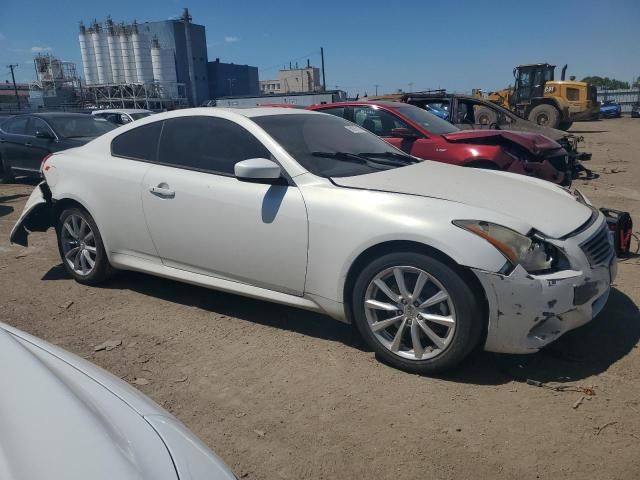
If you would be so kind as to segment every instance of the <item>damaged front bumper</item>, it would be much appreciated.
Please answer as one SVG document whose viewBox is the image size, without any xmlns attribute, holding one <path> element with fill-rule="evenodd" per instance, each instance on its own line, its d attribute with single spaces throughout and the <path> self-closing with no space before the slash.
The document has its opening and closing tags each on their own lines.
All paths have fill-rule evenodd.
<svg viewBox="0 0 640 480">
<path fill-rule="evenodd" d="M 10 243 L 17 244 L 23 246 L 28 246 L 28 238 L 29 232 L 36 231 L 45 231 L 52 226 L 52 199 L 51 192 L 46 182 L 41 182 L 33 191 L 28 199 L 21 215 L 12 229 L 10 233 Z"/>
<path fill-rule="evenodd" d="M 606 303 L 611 285 L 617 273 L 616 257 L 613 252 L 604 259 L 599 258 L 597 264 L 585 254 L 584 246 L 607 227 L 602 215 L 599 220 L 584 232 L 565 240 L 551 241 L 563 251 L 571 264 L 571 269 L 542 275 L 531 275 L 518 265 L 509 275 L 473 270 L 485 290 L 489 308 L 489 319 L 485 350 L 502 353 L 532 353 L 552 342 L 568 331 L 588 323 L 600 312 Z M 612 243 L 608 235 L 607 242 Z"/>
</svg>

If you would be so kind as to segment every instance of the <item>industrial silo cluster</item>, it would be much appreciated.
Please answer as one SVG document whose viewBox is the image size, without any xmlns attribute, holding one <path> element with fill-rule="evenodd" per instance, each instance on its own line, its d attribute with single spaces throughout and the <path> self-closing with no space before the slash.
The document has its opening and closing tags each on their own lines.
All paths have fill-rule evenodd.
<svg viewBox="0 0 640 480">
<path fill-rule="evenodd" d="M 167 84 L 168 89 L 177 82 L 174 49 L 161 47 L 157 38 L 151 38 L 140 30 L 137 23 L 127 24 L 114 24 L 110 18 L 105 23 L 101 24 L 95 21 L 88 28 L 80 23 L 79 39 L 81 54 L 84 70 L 85 84 L 90 85 L 145 84 L 153 82 Z"/>
</svg>

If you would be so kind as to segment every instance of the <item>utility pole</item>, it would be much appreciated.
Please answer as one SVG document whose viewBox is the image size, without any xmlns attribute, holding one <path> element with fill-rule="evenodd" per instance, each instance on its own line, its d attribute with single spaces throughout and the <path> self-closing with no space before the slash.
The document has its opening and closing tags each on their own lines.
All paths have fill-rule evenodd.
<svg viewBox="0 0 640 480">
<path fill-rule="evenodd" d="M 11 70 L 11 74 L 14 88 L 15 96 L 16 96 L 17 106 L 18 110 L 20 110 L 20 101 L 17 88 L 16 81 L 15 82 L 14 68 L 18 68 L 18 64 L 11 64 L 6 66 Z"/>
<path fill-rule="evenodd" d="M 375 86 L 375 94 L 377 97 L 378 93 L 378 89 L 380 85 L 378 84 L 373 85 Z"/>
<path fill-rule="evenodd" d="M 326 86 L 325 71 L 324 52 L 323 48 L 322 46 L 320 50 L 321 56 L 321 60 L 322 80 L 322 90 L 326 92 Z"/>
</svg>

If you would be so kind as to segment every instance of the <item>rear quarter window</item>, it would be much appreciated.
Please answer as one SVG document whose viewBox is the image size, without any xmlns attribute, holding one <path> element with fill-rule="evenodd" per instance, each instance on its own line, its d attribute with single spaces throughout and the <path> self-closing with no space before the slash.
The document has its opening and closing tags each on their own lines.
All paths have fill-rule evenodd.
<svg viewBox="0 0 640 480">
<path fill-rule="evenodd" d="M 151 161 L 156 161 L 158 144 L 163 123 L 162 121 L 152 123 L 135 128 L 124 133 L 113 139 L 111 145 L 111 154 L 115 156 L 140 160 Z"/>
</svg>

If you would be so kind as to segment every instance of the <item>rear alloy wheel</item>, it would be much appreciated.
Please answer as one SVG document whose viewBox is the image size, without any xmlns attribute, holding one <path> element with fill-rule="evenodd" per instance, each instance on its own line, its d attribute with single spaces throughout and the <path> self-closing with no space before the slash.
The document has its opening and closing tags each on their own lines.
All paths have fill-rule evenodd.
<svg viewBox="0 0 640 480">
<path fill-rule="evenodd" d="M 529 120 L 541 126 L 552 128 L 558 128 L 560 124 L 560 116 L 558 110 L 554 106 L 546 104 L 541 104 L 532 109 L 529 115 Z"/>
<path fill-rule="evenodd" d="M 59 250 L 64 267 L 75 280 L 84 284 L 94 284 L 99 283 L 108 278 L 114 270 L 109 263 L 99 231 L 91 216 L 81 208 L 72 208 L 62 212 L 57 228 Z"/>
<path fill-rule="evenodd" d="M 472 292 L 460 275 L 448 265 L 428 256 L 415 253 L 399 253 L 381 257 L 364 269 L 355 284 L 353 302 L 355 322 L 363 337 L 374 351 L 388 363 L 398 368 L 415 373 L 434 373 L 451 367 L 460 362 L 479 342 L 482 319 L 476 314 L 481 311 Z"/>
</svg>

